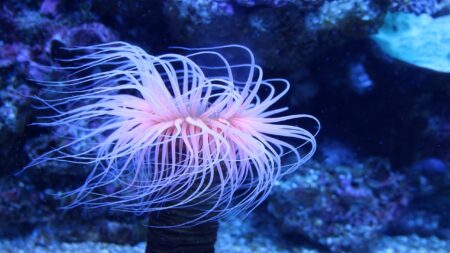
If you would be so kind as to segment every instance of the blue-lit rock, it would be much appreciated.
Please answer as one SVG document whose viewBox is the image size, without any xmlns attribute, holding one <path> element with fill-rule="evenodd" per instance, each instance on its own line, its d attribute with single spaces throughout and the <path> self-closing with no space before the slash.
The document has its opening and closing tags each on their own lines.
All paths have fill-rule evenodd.
<svg viewBox="0 0 450 253">
<path fill-rule="evenodd" d="M 409 198 L 405 180 L 403 176 L 393 171 L 387 163 L 378 159 L 367 163 L 359 164 L 355 163 L 351 166 L 328 166 L 315 163 L 310 163 L 300 170 L 276 186 L 268 202 L 268 209 L 285 233 L 300 235 L 325 246 L 334 252 L 352 251 L 357 252 L 362 252 L 368 249 L 370 242 L 378 238 L 389 223 L 396 219 L 408 204 Z"/>
<path fill-rule="evenodd" d="M 294 71 L 315 57 L 324 52 L 352 40 L 364 38 L 376 32 L 381 25 L 387 7 L 386 3 L 368 0 L 309 1 L 251 1 L 250 4 L 244 5 L 230 1 L 221 1 L 207 0 L 197 1 L 185 0 L 181 1 L 169 0 L 164 3 L 164 12 L 169 21 L 170 33 L 175 35 L 180 43 L 194 46 L 215 45 L 227 43 L 239 43 L 249 46 L 255 53 L 259 62 L 267 68 L 286 71 Z M 259 8 L 254 8 L 255 4 Z"/>
</svg>

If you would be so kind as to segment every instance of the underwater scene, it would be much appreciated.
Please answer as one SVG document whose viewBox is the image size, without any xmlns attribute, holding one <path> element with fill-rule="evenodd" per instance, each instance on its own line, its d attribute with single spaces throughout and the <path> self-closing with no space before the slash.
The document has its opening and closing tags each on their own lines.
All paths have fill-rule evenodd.
<svg viewBox="0 0 450 253">
<path fill-rule="evenodd" d="M 0 253 L 369 253 L 450 253 L 450 0 L 46 0 L 0 0 Z"/>
</svg>

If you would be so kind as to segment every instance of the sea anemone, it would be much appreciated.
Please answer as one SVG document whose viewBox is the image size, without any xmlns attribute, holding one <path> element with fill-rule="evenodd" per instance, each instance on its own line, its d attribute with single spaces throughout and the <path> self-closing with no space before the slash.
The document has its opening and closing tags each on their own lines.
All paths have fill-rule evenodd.
<svg viewBox="0 0 450 253">
<path fill-rule="evenodd" d="M 263 71 L 255 62 L 252 52 L 248 48 L 238 45 L 194 49 L 174 48 L 186 52 L 185 56 L 177 54 L 150 55 L 140 48 L 123 42 L 115 42 L 105 44 L 67 49 L 73 52 L 85 52 L 85 54 L 66 61 L 74 66 L 59 68 L 64 71 L 72 70 L 71 79 L 59 82 L 40 82 L 60 97 L 51 99 L 36 98 L 54 111 L 54 115 L 43 117 L 37 125 L 49 127 L 63 127 L 78 134 L 74 138 L 35 159 L 28 167 L 48 161 L 76 163 L 91 168 L 90 174 L 80 187 L 63 195 L 74 201 L 68 207 L 81 205 L 89 207 L 109 206 L 114 209 L 140 214 L 178 208 L 195 207 L 208 201 L 208 208 L 200 208 L 197 214 L 178 226 L 196 225 L 203 222 L 250 212 L 267 197 L 274 183 L 284 175 L 293 171 L 310 158 L 316 150 L 315 136 L 319 128 L 319 122 L 312 116 L 304 114 L 284 115 L 288 108 L 271 108 L 288 92 L 289 82 L 284 79 L 263 79 Z M 249 63 L 232 64 L 223 51 L 241 50 Z M 309 120 L 318 127 L 312 131 L 284 122 L 301 119 Z"/>
</svg>

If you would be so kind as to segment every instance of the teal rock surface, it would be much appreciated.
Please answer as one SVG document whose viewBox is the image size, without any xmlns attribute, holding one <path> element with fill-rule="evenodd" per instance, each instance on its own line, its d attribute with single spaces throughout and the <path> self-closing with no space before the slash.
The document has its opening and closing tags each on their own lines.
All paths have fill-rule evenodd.
<svg viewBox="0 0 450 253">
<path fill-rule="evenodd" d="M 384 25 L 377 34 L 372 37 L 386 54 L 394 58 L 416 66 L 440 72 L 450 73 L 450 15 L 434 18 L 425 14 L 418 16 L 413 14 L 399 13 L 391 13 L 386 16 Z"/>
</svg>

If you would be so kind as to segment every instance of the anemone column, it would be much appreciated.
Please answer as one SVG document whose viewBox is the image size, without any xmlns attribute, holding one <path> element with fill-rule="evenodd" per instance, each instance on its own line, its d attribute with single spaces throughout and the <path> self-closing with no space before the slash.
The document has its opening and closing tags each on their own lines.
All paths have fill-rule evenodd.
<svg viewBox="0 0 450 253">
<path fill-rule="evenodd" d="M 219 200 L 218 195 L 205 194 L 202 198 L 189 206 L 179 207 L 173 207 L 178 203 L 166 203 L 172 208 L 164 208 L 158 212 L 150 212 L 148 224 L 146 253 L 214 253 L 219 224 L 218 220 L 216 216 L 216 212 L 205 212 L 205 210 L 213 210 Z M 195 181 L 183 198 L 187 198 L 191 195 L 195 194 L 196 190 L 205 188 L 201 181 Z M 211 179 L 212 185 L 218 186 L 221 182 L 216 178 L 212 178 L 208 177 L 207 180 Z M 200 218 L 203 222 L 192 222 Z M 222 168 L 223 173 L 227 172 Z"/>
<path fill-rule="evenodd" d="M 179 253 L 183 252 L 202 253 L 213 253 L 219 225 L 217 221 L 206 222 L 192 227 L 166 227 L 169 226 L 175 226 L 187 222 L 194 216 L 198 215 L 198 210 L 187 208 L 181 209 L 171 209 L 162 211 L 158 213 L 150 213 L 149 218 L 149 227 L 148 231 L 146 253 Z"/>
</svg>

